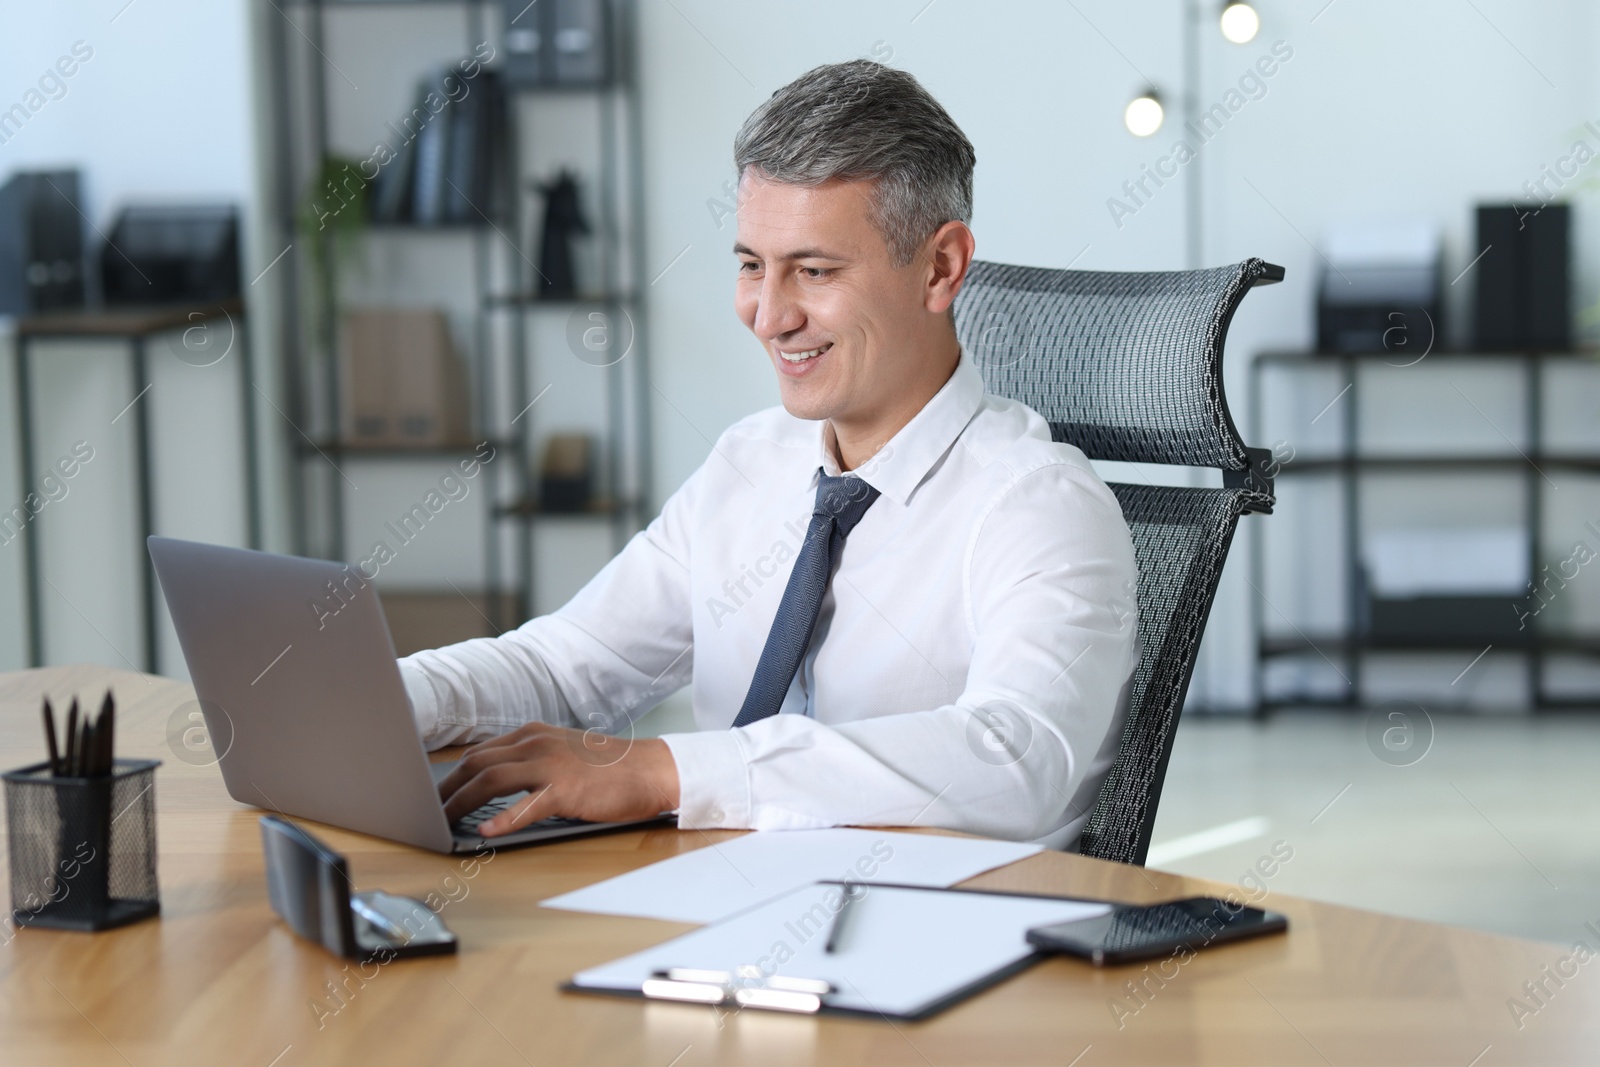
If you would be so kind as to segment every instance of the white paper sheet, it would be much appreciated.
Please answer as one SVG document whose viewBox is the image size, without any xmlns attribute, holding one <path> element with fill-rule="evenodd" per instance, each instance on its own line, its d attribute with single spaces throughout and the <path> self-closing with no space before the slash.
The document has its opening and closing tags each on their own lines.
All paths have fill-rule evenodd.
<svg viewBox="0 0 1600 1067">
<path fill-rule="evenodd" d="M 541 902 L 547 907 L 707 924 L 801 886 L 828 879 L 886 882 L 945 887 L 1043 850 L 1034 844 L 844 828 L 812 830 L 756 832 L 667 859 L 614 878 Z"/>
<path fill-rule="evenodd" d="M 679 967 L 735 972 L 742 965 L 754 965 L 766 976 L 821 979 L 836 986 L 828 1005 L 891 1015 L 914 1015 L 1032 953 L 1024 934 L 1031 927 L 1099 916 L 1110 910 L 1107 904 L 957 892 L 935 892 L 870 886 L 851 907 L 834 954 L 823 951 L 840 897 L 838 886 L 808 885 L 727 920 L 576 975 L 572 983 L 582 988 L 635 991 L 656 971 Z"/>
</svg>

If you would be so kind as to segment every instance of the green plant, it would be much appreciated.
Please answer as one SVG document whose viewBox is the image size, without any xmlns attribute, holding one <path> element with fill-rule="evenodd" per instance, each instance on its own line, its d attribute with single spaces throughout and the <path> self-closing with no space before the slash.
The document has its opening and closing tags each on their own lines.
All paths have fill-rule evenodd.
<svg viewBox="0 0 1600 1067">
<path fill-rule="evenodd" d="M 308 310 L 314 337 L 333 347 L 339 300 L 339 275 L 341 269 L 358 263 L 361 240 L 367 229 L 369 220 L 368 193 L 371 183 L 360 174 L 360 161 L 331 155 L 324 157 L 321 167 L 300 199 L 295 211 L 296 229 L 300 239 L 309 250 L 313 287 Z"/>
</svg>

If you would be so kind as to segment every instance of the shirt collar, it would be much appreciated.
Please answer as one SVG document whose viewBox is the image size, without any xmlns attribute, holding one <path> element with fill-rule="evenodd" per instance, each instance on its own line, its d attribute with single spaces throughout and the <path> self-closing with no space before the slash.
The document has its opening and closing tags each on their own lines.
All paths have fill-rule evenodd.
<svg viewBox="0 0 1600 1067">
<path fill-rule="evenodd" d="M 951 377 L 911 420 L 872 457 L 850 473 L 859 476 L 883 495 L 903 505 L 953 444 L 979 409 L 985 390 L 983 378 L 963 350 Z M 828 476 L 839 476 L 841 472 L 834 456 L 832 427 L 826 419 L 818 424 L 819 465 Z"/>
</svg>

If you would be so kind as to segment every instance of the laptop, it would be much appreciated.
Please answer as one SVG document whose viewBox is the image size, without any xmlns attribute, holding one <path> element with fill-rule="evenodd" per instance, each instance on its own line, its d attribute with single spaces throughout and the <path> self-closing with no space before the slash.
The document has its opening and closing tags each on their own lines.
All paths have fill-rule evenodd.
<svg viewBox="0 0 1600 1067">
<path fill-rule="evenodd" d="M 200 704 L 208 733 L 230 796 L 243 803 L 445 853 L 545 842 L 667 822 L 671 815 L 627 822 L 595 823 L 557 817 L 492 839 L 479 836 L 474 827 L 528 794 L 496 798 L 452 826 L 446 818 L 436 785 L 454 763 L 430 763 L 418 735 L 376 588 L 348 565 L 152 536 L 147 543 Z"/>
</svg>

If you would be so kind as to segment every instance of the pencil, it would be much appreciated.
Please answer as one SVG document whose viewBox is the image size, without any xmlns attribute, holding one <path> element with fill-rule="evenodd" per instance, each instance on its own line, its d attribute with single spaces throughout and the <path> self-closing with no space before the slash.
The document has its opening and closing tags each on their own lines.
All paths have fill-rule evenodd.
<svg viewBox="0 0 1600 1067">
<path fill-rule="evenodd" d="M 69 709 L 66 727 L 64 768 L 65 776 L 76 776 L 76 755 L 79 732 L 79 714 L 77 698 L 74 698 Z"/>
<path fill-rule="evenodd" d="M 115 704 L 112 693 L 109 689 L 101 706 L 97 727 L 101 740 L 100 766 L 99 773 L 108 775 L 112 772 L 114 764 Z"/>
<path fill-rule="evenodd" d="M 42 715 L 47 744 L 47 749 L 51 775 L 56 777 L 60 775 L 59 755 L 53 711 L 49 698 L 45 697 L 43 701 Z"/>
</svg>

